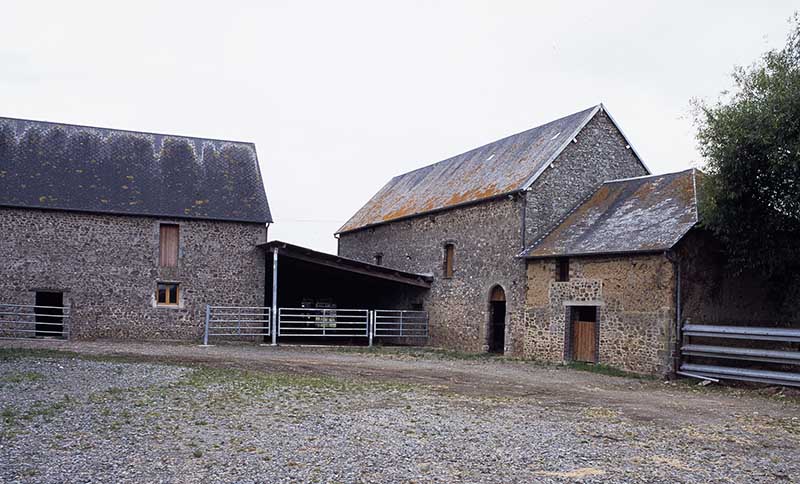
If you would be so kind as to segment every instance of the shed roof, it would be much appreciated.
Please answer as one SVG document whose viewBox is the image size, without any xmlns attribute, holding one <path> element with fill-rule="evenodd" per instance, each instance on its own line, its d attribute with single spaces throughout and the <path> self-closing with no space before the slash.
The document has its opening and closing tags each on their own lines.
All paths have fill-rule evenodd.
<svg viewBox="0 0 800 484">
<path fill-rule="evenodd" d="M 419 169 L 394 177 L 339 229 L 337 233 L 347 232 L 391 221 L 501 196 L 528 188 L 597 113 L 604 109 L 602 103 L 592 107 Z"/>
<path fill-rule="evenodd" d="M 284 256 L 305 261 L 313 264 L 330 267 L 344 271 L 358 273 L 372 278 L 388 280 L 404 284 L 429 288 L 433 279 L 432 274 L 422 274 L 403 271 L 384 266 L 369 263 L 313 250 L 308 248 L 287 243 L 282 241 L 275 240 L 258 245 L 268 251 L 278 250 L 280 256 Z"/>
<path fill-rule="evenodd" d="M 192 218 L 267 223 L 272 221 L 254 145 L 249 143 L 129 131 L 0 117 L 0 206 L 170 217 Z"/>
<path fill-rule="evenodd" d="M 698 170 L 691 169 L 676 173 L 634 178 L 606 182 L 587 199 L 579 205 L 557 226 L 520 255 L 529 258 L 640 252 L 656 252 L 670 249 L 698 222 L 697 185 Z"/>
</svg>

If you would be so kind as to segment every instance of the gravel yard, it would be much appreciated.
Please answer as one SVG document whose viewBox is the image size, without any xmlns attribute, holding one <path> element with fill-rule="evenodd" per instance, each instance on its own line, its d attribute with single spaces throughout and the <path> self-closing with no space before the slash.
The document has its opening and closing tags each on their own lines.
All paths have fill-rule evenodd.
<svg viewBox="0 0 800 484">
<path fill-rule="evenodd" d="M 624 378 L 495 359 L 461 359 L 435 353 L 378 352 L 363 354 L 301 348 L 215 347 L 105 343 L 60 343 L 57 348 L 76 353 L 10 348 L 21 344 L 4 342 L 0 352 L 0 482 L 650 482 L 800 482 L 800 407 L 795 397 L 764 396 L 753 390 L 734 390 Z"/>
</svg>

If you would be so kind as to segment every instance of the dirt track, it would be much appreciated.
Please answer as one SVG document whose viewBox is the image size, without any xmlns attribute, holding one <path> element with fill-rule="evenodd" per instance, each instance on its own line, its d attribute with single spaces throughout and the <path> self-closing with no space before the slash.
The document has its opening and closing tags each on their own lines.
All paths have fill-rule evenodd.
<svg viewBox="0 0 800 484">
<path fill-rule="evenodd" d="M 755 415 L 775 417 L 800 416 L 800 401 L 791 390 L 788 398 L 774 398 L 775 390 L 737 389 L 714 386 L 702 388 L 689 381 L 677 383 L 608 376 L 556 366 L 543 366 L 532 363 L 494 358 L 461 359 L 445 357 L 429 352 L 411 353 L 389 349 L 367 352 L 342 351 L 332 348 L 285 346 L 278 347 L 237 345 L 201 347 L 195 345 L 109 342 L 34 342 L 0 341 L 0 347 L 18 347 L 65 350 L 90 355 L 113 355 L 145 360 L 181 363 L 196 363 L 210 366 L 397 382 L 429 386 L 438 391 L 475 396 L 518 397 L 531 399 L 544 406 L 580 407 L 603 405 L 630 419 L 677 425 L 688 423 L 714 423 L 740 416 Z"/>
</svg>

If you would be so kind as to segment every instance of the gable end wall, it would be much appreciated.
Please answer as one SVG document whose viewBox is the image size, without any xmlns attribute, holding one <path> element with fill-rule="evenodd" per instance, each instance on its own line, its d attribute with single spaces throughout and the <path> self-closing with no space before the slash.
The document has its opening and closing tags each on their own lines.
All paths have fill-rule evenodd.
<svg viewBox="0 0 800 484">
<path fill-rule="evenodd" d="M 514 257 L 524 248 L 522 234 L 522 217 L 525 212 L 526 244 L 530 245 L 534 239 L 554 225 L 582 200 L 591 194 L 601 183 L 610 179 L 638 176 L 648 174 L 608 116 L 600 111 L 582 130 L 576 143 L 571 143 L 525 194 L 505 197 L 340 234 L 338 255 L 373 263 L 375 254 L 381 253 L 383 265 L 413 272 L 433 273 L 435 280 L 425 302 L 431 321 L 431 344 L 467 351 L 484 351 L 487 347 L 489 312 L 489 292 L 495 284 L 500 284 L 506 292 L 506 353 L 517 356 L 523 355 L 525 280 L 525 261 Z M 455 243 L 455 276 L 451 279 L 442 278 L 444 245 L 449 242 Z"/>
<path fill-rule="evenodd" d="M 545 235 L 576 206 L 593 192 L 603 182 L 615 179 L 643 176 L 648 173 L 631 148 L 626 148 L 627 142 L 608 116 L 602 110 L 591 120 L 577 136 L 577 142 L 571 142 L 534 183 L 531 191 L 527 192 L 525 245 L 529 246 Z"/>
</svg>

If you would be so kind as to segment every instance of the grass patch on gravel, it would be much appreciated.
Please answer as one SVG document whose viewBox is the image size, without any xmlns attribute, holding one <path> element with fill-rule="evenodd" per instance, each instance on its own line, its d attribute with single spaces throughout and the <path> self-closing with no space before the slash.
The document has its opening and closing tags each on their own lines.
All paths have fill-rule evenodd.
<svg viewBox="0 0 800 484">
<path fill-rule="evenodd" d="M 41 380 L 44 378 L 44 375 L 34 371 L 26 371 L 12 374 L 0 379 L 3 382 L 14 383 L 33 382 Z"/>
<path fill-rule="evenodd" d="M 581 362 L 571 362 L 564 365 L 567 368 L 610 376 L 643 380 L 654 380 L 655 378 L 651 376 L 643 375 L 625 371 L 609 366 L 601 364 L 596 364 Z"/>
<path fill-rule="evenodd" d="M 500 362 L 509 361 L 527 361 L 497 354 L 489 353 L 473 353 L 440 348 L 423 347 L 386 346 L 378 345 L 371 347 L 337 347 L 334 351 L 345 353 L 352 353 L 377 356 L 402 357 L 413 359 L 428 359 L 451 360 L 474 361 L 496 361 Z"/>
<path fill-rule="evenodd" d="M 199 389 L 206 389 L 213 386 L 223 386 L 249 395 L 258 394 L 282 388 L 292 388 L 319 392 L 323 391 L 335 393 L 345 392 L 352 393 L 371 390 L 396 391 L 407 391 L 411 389 L 411 385 L 405 384 L 382 382 L 357 382 L 334 377 L 301 375 L 282 373 L 270 373 L 248 370 L 201 367 L 193 371 L 183 379 L 182 384 Z"/>
<path fill-rule="evenodd" d="M 73 352 L 60 350 L 42 349 L 18 348 L 0 348 L 0 361 L 24 358 L 74 358 L 81 357 L 80 354 Z"/>
</svg>

